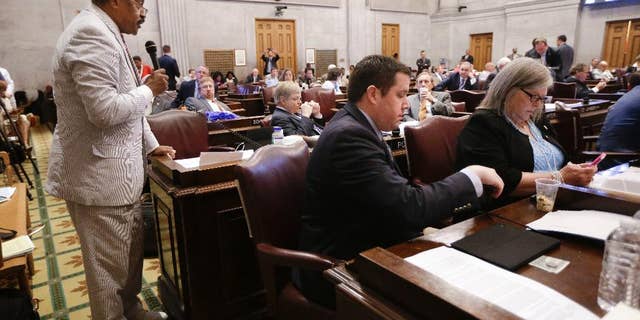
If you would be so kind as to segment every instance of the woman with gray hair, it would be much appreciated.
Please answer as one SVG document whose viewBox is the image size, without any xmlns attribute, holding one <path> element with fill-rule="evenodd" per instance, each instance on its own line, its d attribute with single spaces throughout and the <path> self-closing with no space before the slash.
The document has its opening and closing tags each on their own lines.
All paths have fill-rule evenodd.
<svg viewBox="0 0 640 320">
<path fill-rule="evenodd" d="M 544 101 L 547 90 L 553 82 L 546 67 L 530 58 L 521 58 L 513 61 L 497 74 L 486 96 L 463 130 L 458 139 L 456 167 L 461 168 L 474 164 L 484 165 L 495 169 L 505 183 L 504 190 L 501 196 L 488 206 L 494 208 L 535 193 L 535 178 L 552 178 L 571 185 L 585 186 L 590 182 L 597 168 L 586 164 L 574 164 L 568 161 L 567 155 L 555 138 L 555 133 L 543 114 Z"/>
<path fill-rule="evenodd" d="M 302 103 L 301 98 L 301 89 L 294 81 L 284 81 L 279 83 L 275 91 L 274 98 L 277 104 L 272 116 L 271 125 L 282 127 L 285 136 L 292 135 L 297 135 L 310 136 L 319 135 L 323 129 L 324 121 L 319 104 L 313 101 Z"/>
</svg>

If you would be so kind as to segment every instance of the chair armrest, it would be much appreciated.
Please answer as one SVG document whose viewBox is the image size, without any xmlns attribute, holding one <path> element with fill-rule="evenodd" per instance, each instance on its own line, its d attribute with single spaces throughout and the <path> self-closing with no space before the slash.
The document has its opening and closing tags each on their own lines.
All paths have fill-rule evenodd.
<svg viewBox="0 0 640 320">
<path fill-rule="evenodd" d="M 233 112 L 235 114 L 239 116 L 246 116 L 246 111 L 247 113 L 246 109 L 242 108 L 238 108 L 240 109 L 232 109 L 231 112 Z"/>
<path fill-rule="evenodd" d="M 258 243 L 256 247 L 260 258 L 272 265 L 277 266 L 297 267 L 309 270 L 318 271 L 322 271 L 345 262 L 341 260 L 318 254 L 311 253 L 287 249 L 276 247 L 266 243 Z"/>
<path fill-rule="evenodd" d="M 209 152 L 217 152 L 215 151 L 222 152 L 226 152 L 235 151 L 235 148 L 226 146 L 209 146 L 208 149 Z"/>
<path fill-rule="evenodd" d="M 583 136 L 583 141 L 587 143 L 597 142 L 599 138 L 599 135 L 590 135 L 588 136 Z"/>
</svg>

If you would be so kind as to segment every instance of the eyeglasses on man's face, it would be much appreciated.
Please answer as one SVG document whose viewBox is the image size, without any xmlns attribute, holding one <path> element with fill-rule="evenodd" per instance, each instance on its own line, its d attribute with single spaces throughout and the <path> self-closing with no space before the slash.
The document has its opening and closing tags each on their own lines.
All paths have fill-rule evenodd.
<svg viewBox="0 0 640 320">
<path fill-rule="evenodd" d="M 142 3 L 138 1 L 134 0 L 133 2 L 135 6 L 140 13 L 142 13 L 142 15 L 146 15 L 148 13 L 148 9 L 144 7 L 143 3 Z"/>
<path fill-rule="evenodd" d="M 531 103 L 535 105 L 538 105 L 544 102 L 545 101 L 545 97 L 544 97 L 537 95 L 532 94 L 521 88 L 519 88 L 520 90 L 528 96 Z"/>
</svg>

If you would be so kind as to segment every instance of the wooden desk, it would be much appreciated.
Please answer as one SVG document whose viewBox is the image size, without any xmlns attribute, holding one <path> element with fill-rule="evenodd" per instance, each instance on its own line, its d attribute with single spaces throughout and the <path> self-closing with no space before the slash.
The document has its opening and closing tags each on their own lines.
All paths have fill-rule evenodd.
<svg viewBox="0 0 640 320">
<path fill-rule="evenodd" d="M 156 218 L 161 274 L 158 280 L 159 296 L 164 306 L 173 319 L 236 319 L 261 318 L 266 310 L 264 291 L 259 275 L 253 244 L 249 236 L 233 172 L 236 162 L 225 163 L 219 165 L 186 169 L 165 157 L 153 157 L 151 166 L 148 171 Z"/>
<path fill-rule="evenodd" d="M 235 101 L 240 103 L 245 111 L 245 115 L 250 116 L 265 115 L 265 107 L 262 96 L 261 94 L 246 94 L 246 95 L 234 93 L 229 93 L 225 99 L 225 102 L 230 101 Z"/>
<path fill-rule="evenodd" d="M 453 319 L 516 319 L 516 316 L 498 307 L 454 287 L 437 277 L 403 260 L 407 257 L 457 240 L 496 223 L 501 223 L 523 228 L 525 224 L 540 217 L 544 214 L 536 210 L 534 203 L 527 198 L 515 203 L 453 225 L 433 233 L 386 249 L 376 248 L 363 252 L 345 267 L 336 268 L 325 271 L 326 277 L 337 285 L 336 296 L 338 319 L 360 318 L 373 319 L 408 319 L 419 318 L 438 319 L 442 318 Z M 561 242 L 561 246 L 545 254 L 570 261 L 569 266 L 559 274 L 553 274 L 528 265 L 520 268 L 517 273 L 546 285 L 580 304 L 599 316 L 604 314 L 597 304 L 597 291 L 604 243 L 568 235 L 554 234 Z M 582 188 L 567 187 L 558 194 L 558 206 L 571 204 L 572 209 L 584 209 L 583 205 L 591 205 L 589 201 L 573 201 L 578 198 L 587 199 L 595 195 L 603 196 L 596 199 L 602 209 L 617 212 L 621 199 L 608 198 L 608 194 L 591 190 L 584 194 Z M 627 204 L 621 213 L 626 214 L 640 207 L 640 202 Z"/>
<path fill-rule="evenodd" d="M 17 231 L 17 236 L 26 235 L 27 230 L 30 226 L 30 219 L 27 208 L 26 187 L 25 183 L 20 183 L 13 185 L 17 188 L 11 199 L 0 204 L 0 226 Z M 31 296 L 31 286 L 29 280 L 33 274 L 33 259 L 32 254 L 15 257 L 4 261 L 0 270 L 0 278 L 16 278 L 18 281 L 19 288 Z"/>
<path fill-rule="evenodd" d="M 246 135 L 247 131 L 261 128 L 261 122 L 264 117 L 265 116 L 262 115 L 258 116 L 244 117 L 236 119 L 213 122 L 208 122 L 208 144 L 211 146 L 217 146 L 221 145 L 234 146 L 235 143 L 244 142 L 241 138 L 231 132 L 229 129 L 241 135 Z"/>
</svg>

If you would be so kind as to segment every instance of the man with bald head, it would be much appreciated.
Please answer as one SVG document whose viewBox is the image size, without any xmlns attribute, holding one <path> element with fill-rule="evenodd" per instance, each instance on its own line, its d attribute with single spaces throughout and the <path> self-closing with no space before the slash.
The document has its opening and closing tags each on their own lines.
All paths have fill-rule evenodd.
<svg viewBox="0 0 640 320">
<path fill-rule="evenodd" d="M 203 76 L 209 76 L 209 69 L 205 66 L 198 66 L 195 70 L 195 80 L 186 81 L 182 82 L 178 91 L 178 93 L 171 105 L 172 108 L 178 108 L 185 103 L 186 99 L 190 97 L 193 97 L 197 99 L 201 98 L 200 94 L 199 81 Z"/>
<path fill-rule="evenodd" d="M 55 48 L 52 67 L 58 120 L 51 144 L 46 191 L 53 196 L 64 199 L 80 241 L 92 320 L 117 319 L 165 319 L 167 315 L 159 312 L 146 312 L 137 297 L 140 292 L 143 261 L 144 228 L 140 200 L 145 178 L 144 174 L 148 155 L 168 156 L 172 158 L 176 154 L 172 147 L 159 145 L 143 115 L 152 98 L 168 89 L 168 78 L 163 69 L 156 70 L 142 82 L 125 43 L 123 34 L 136 35 L 147 13 L 143 0 L 92 0 L 92 4 L 76 16 L 60 35 Z"/>
<path fill-rule="evenodd" d="M 262 77 L 260 74 L 258 69 L 256 68 L 254 68 L 251 74 L 247 76 L 245 82 L 250 84 L 251 83 L 256 83 L 264 79 Z"/>
<path fill-rule="evenodd" d="M 461 90 L 476 90 L 477 84 L 475 78 L 471 78 L 472 64 L 466 61 L 460 64 L 459 72 L 455 72 L 450 76 L 446 79 L 438 84 L 434 89 L 436 91 L 442 91 L 446 90 L 450 91 Z"/>
</svg>

